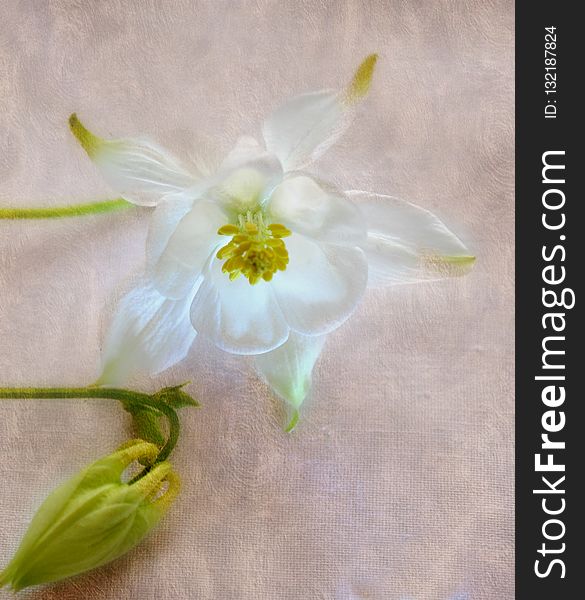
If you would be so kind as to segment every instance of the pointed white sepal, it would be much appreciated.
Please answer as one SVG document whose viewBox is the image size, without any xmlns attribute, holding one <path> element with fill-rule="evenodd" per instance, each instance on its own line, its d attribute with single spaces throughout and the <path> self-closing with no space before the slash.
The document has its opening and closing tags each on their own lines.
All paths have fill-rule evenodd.
<svg viewBox="0 0 585 600">
<path fill-rule="evenodd" d="M 368 259 L 369 285 L 390 285 L 433 280 L 466 274 L 473 265 L 475 258 L 458 237 L 432 212 L 395 197 L 360 191 L 350 191 L 346 194 L 354 201 L 365 217 L 368 231 L 366 244 L 361 245 Z"/>
</svg>

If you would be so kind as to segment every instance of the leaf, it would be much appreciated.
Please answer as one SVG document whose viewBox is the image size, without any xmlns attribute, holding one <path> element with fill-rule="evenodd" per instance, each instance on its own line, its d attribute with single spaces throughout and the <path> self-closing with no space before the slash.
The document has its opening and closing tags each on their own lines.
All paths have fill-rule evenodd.
<svg viewBox="0 0 585 600">
<path fill-rule="evenodd" d="M 162 389 L 153 395 L 153 399 L 163 402 L 175 409 L 178 409 L 188 407 L 196 407 L 200 406 L 200 403 L 190 395 L 183 391 L 183 388 L 191 382 L 186 382 L 176 386 L 167 387 Z"/>
</svg>

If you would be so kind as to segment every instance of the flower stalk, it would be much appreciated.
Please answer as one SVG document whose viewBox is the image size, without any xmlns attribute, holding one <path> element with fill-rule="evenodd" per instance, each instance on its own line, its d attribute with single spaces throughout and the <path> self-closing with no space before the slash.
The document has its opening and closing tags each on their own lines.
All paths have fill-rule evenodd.
<svg viewBox="0 0 585 600">
<path fill-rule="evenodd" d="M 132 206 L 131 204 L 122 198 L 86 203 L 75 204 L 70 206 L 27 208 L 8 208 L 0 207 L 0 220 L 30 220 L 49 219 L 77 217 L 95 214 L 100 214 L 124 210 Z"/>
<path fill-rule="evenodd" d="M 179 393 L 183 404 L 187 395 L 181 391 L 181 385 L 174 388 L 166 388 L 154 394 L 150 394 L 119 388 L 104 388 L 87 386 L 89 387 L 55 388 L 32 387 L 20 388 L 0 388 L 0 399 L 54 399 L 108 399 L 120 401 L 131 414 L 134 409 L 149 409 L 165 417 L 168 423 L 168 435 L 157 456 L 152 465 L 165 461 L 169 457 L 177 442 L 180 432 L 180 422 L 177 413 L 171 404 L 172 400 L 172 392 Z M 151 467 L 147 467 L 138 477 L 139 478 L 148 472 Z M 198 406 L 194 400 L 190 398 L 192 405 Z"/>
</svg>

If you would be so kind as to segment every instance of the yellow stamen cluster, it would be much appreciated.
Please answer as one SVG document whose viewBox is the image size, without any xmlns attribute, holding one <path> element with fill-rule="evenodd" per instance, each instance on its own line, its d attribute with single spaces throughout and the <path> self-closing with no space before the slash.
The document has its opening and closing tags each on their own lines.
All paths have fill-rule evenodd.
<svg viewBox="0 0 585 600">
<path fill-rule="evenodd" d="M 221 260 L 226 259 L 221 269 L 233 280 L 243 274 L 252 286 L 261 280 L 270 281 L 277 271 L 284 271 L 289 261 L 288 251 L 282 238 L 291 235 L 291 231 L 281 224 L 264 225 L 262 212 L 253 213 L 249 212 L 238 217 L 238 224 L 228 224 L 223 226 L 218 230 L 218 234 L 232 237 L 229 243 L 222 247 L 217 253 L 217 258 Z"/>
</svg>

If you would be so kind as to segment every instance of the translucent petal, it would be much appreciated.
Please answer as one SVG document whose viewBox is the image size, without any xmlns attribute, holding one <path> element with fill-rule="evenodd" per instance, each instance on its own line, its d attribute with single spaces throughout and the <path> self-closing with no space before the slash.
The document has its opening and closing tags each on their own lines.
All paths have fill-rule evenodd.
<svg viewBox="0 0 585 600">
<path fill-rule="evenodd" d="M 288 338 L 289 328 L 275 299 L 271 286 L 262 281 L 252 286 L 245 277 L 241 276 L 232 281 L 221 269 L 221 261 L 214 258 L 204 272 L 204 279 L 194 299 L 191 309 L 191 319 L 194 327 L 199 333 L 208 337 L 221 349 L 234 354 L 257 354 L 269 351 L 281 345 Z"/>
<path fill-rule="evenodd" d="M 341 193 L 323 188 L 313 179 L 305 175 L 295 175 L 285 179 L 273 192 L 268 207 L 268 212 L 273 222 L 282 223 L 292 230 L 319 241 L 355 246 L 364 242 L 366 238 L 365 221 L 358 208 Z"/>
<path fill-rule="evenodd" d="M 205 198 L 218 204 L 232 216 L 243 213 L 249 210 L 253 211 L 265 204 L 276 186 L 281 182 L 283 174 L 282 167 L 278 159 L 273 155 L 265 152 L 246 162 L 238 162 L 230 160 L 226 163 L 229 167 L 222 168 L 216 176 L 204 195 Z"/>
<path fill-rule="evenodd" d="M 216 249 L 225 239 L 217 234 L 217 230 L 226 223 L 228 218 L 219 206 L 211 202 L 201 200 L 194 203 L 193 208 L 181 218 L 156 261 L 150 265 L 149 273 L 157 289 L 166 297 L 178 299 L 190 293 L 206 262 Z M 149 243 L 152 247 L 148 254 L 153 258 L 156 254 L 155 248 L 160 248 L 162 239 L 166 236 L 168 230 L 164 227 L 156 231 L 156 223 L 152 222 Z"/>
<path fill-rule="evenodd" d="M 227 172 L 259 158 L 266 154 L 266 150 L 260 145 L 256 139 L 250 136 L 242 136 L 237 141 L 233 149 L 228 154 L 222 162 L 218 171 Z"/>
<path fill-rule="evenodd" d="M 291 261 L 285 271 L 277 273 L 271 282 L 281 309 L 292 330 L 309 335 L 315 335 L 330 332 L 343 323 L 354 310 L 366 287 L 368 274 L 366 258 L 360 248 L 329 244 L 318 244 L 299 234 L 294 234 L 285 240 Z"/>
</svg>

